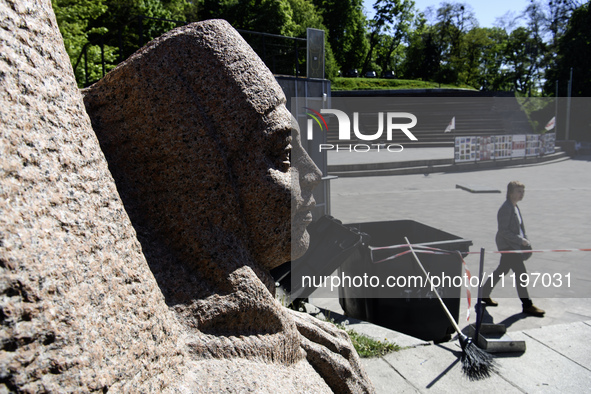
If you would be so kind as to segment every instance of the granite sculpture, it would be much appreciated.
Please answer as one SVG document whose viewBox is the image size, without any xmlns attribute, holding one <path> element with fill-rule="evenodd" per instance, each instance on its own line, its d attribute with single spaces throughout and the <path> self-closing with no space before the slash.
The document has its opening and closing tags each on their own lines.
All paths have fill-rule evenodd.
<svg viewBox="0 0 591 394">
<path fill-rule="evenodd" d="M 45 392 L 89 392 L 106 390 L 121 391 L 134 387 L 146 392 L 157 392 L 182 377 L 184 350 L 178 345 L 182 330 L 164 299 L 142 253 L 141 246 L 121 201 L 88 117 L 49 1 L 2 1 L 0 5 L 0 342 L 0 392 L 40 393 Z"/>
<path fill-rule="evenodd" d="M 372 387 L 346 334 L 329 324 L 281 306 L 274 297 L 274 285 L 268 269 L 290 259 L 290 250 L 301 255 L 308 244 L 305 229 L 313 202 L 310 192 L 321 176 L 300 145 L 282 93 L 270 72 L 237 33 L 225 21 L 209 21 L 178 28 L 147 45 L 83 93 L 87 116 L 48 1 L 1 1 L 0 6 L 1 74 L 0 277 L 0 389 L 25 392 L 62 391 L 163 392 L 238 391 L 287 392 L 372 392 Z"/>
</svg>

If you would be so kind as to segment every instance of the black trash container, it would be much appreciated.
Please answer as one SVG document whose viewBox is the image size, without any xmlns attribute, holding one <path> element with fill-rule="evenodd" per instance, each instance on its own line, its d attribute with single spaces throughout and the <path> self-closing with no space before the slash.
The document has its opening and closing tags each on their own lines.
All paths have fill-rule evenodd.
<svg viewBox="0 0 591 394">
<path fill-rule="evenodd" d="M 424 275 L 411 254 L 407 253 L 393 259 L 379 263 L 374 263 L 395 254 L 408 251 L 408 247 L 401 246 L 397 249 L 379 250 L 370 251 L 370 247 L 380 247 L 406 244 L 405 237 L 414 245 L 419 244 L 433 248 L 464 253 L 469 251 L 470 241 L 412 220 L 373 222 L 350 224 L 346 226 L 362 234 L 362 247 L 356 259 L 348 259 L 339 266 L 338 275 L 342 277 L 358 277 L 363 276 L 380 278 L 379 286 L 375 281 L 371 286 L 340 286 L 339 291 L 340 305 L 348 316 L 366 321 L 425 340 L 442 341 L 449 339 L 454 329 L 437 298 L 426 280 L 418 287 L 419 276 L 424 279 Z M 462 260 L 457 253 L 440 253 L 430 254 L 417 254 L 429 275 L 445 278 L 463 277 Z M 438 286 L 438 291 L 448 309 L 457 322 L 463 286 L 452 286 Z M 385 279 L 390 278 L 402 278 L 392 282 L 394 286 L 385 285 Z"/>
<path fill-rule="evenodd" d="M 319 278 L 329 276 L 342 264 L 350 259 L 358 261 L 365 249 L 362 245 L 361 235 L 353 229 L 343 226 L 342 222 L 328 215 L 326 215 L 309 225 L 307 230 L 310 236 L 310 244 L 305 254 L 299 259 L 289 262 L 271 270 L 271 274 L 285 297 L 285 301 L 289 303 L 298 299 L 305 299 L 318 287 L 314 284 L 321 282 Z M 313 283 L 305 278 L 316 277 Z"/>
</svg>

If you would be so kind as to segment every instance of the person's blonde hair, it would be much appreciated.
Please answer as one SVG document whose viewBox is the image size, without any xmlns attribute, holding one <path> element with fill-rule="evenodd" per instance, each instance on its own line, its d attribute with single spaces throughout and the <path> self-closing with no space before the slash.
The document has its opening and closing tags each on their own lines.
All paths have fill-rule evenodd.
<svg viewBox="0 0 591 394">
<path fill-rule="evenodd" d="M 520 188 L 521 187 L 525 189 L 525 185 L 522 182 L 518 181 L 511 181 L 507 186 L 507 192 L 506 197 L 508 200 L 510 195 L 516 188 Z"/>
</svg>

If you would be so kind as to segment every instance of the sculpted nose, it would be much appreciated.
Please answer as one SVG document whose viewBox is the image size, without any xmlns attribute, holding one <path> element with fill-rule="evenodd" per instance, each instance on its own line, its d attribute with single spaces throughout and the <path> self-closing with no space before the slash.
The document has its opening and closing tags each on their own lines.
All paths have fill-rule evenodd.
<svg viewBox="0 0 591 394">
<path fill-rule="evenodd" d="M 304 152 L 302 159 L 301 167 L 299 168 L 300 178 L 300 184 L 302 188 L 313 189 L 320 182 L 322 177 L 322 173 L 306 152 Z"/>
</svg>

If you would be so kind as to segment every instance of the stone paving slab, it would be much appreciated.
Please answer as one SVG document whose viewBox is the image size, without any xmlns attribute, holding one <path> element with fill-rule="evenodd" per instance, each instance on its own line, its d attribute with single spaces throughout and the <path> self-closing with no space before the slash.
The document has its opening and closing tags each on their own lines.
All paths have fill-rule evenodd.
<svg viewBox="0 0 591 394">
<path fill-rule="evenodd" d="M 572 393 L 583 392 L 591 388 L 591 371 L 561 354 L 565 349 L 556 343 L 552 348 L 532 338 L 527 331 L 519 333 L 512 333 L 513 338 L 517 340 L 525 340 L 527 345 L 527 351 L 518 357 L 497 358 L 501 367 L 499 371 L 500 375 L 513 385 L 528 393 Z M 571 344 L 588 349 L 588 342 L 576 340 Z"/>
<path fill-rule="evenodd" d="M 589 345 L 591 342 L 591 326 L 590 322 L 576 322 L 576 323 L 547 326 L 536 329 L 526 330 L 523 333 L 532 340 L 526 339 L 530 342 L 534 340 L 556 351 L 565 357 L 587 370 L 591 377 L 591 349 Z M 587 387 L 591 387 L 590 383 Z"/>
<path fill-rule="evenodd" d="M 421 392 L 396 371 L 392 367 L 389 363 L 382 358 L 368 358 L 360 360 L 369 376 L 375 388 L 377 393 L 391 393 L 414 394 Z"/>
<path fill-rule="evenodd" d="M 426 393 L 475 392 L 498 392 L 514 393 L 521 392 L 512 384 L 496 374 L 486 379 L 477 381 L 471 381 L 462 373 L 460 360 L 461 350 L 457 341 L 447 343 L 405 350 L 387 355 L 383 357 L 392 368 L 392 373 L 398 373 L 410 384 L 420 392 Z M 373 371 L 368 371 L 373 380 Z M 391 390 L 383 392 L 396 392 Z"/>
<path fill-rule="evenodd" d="M 591 223 L 591 163 L 587 161 L 569 160 L 564 162 L 521 168 L 511 168 L 473 173 L 418 175 L 336 179 L 331 185 L 332 216 L 346 223 L 352 223 L 410 219 L 473 241 L 472 251 L 478 251 L 482 246 L 487 252 L 497 251 L 494 241 L 496 230 L 496 212 L 505 199 L 504 193 L 489 193 L 473 194 L 454 188 L 457 183 L 484 183 L 504 191 L 509 180 L 522 180 L 526 185 L 526 196 L 519 206 L 524 216 L 528 235 L 536 249 L 588 248 Z M 534 298 L 563 298 L 590 297 L 591 289 L 587 284 L 591 279 L 588 263 L 591 252 L 537 254 L 527 262 L 528 270 L 539 272 L 553 272 L 558 269 L 565 273 L 571 272 L 572 286 L 557 288 L 552 294 L 532 292 Z M 490 274 L 498 265 L 499 255 L 487 254 L 485 258 L 485 271 Z M 478 272 L 478 255 L 471 255 L 465 259 L 472 273 Z M 496 288 L 493 297 L 515 297 L 516 289 L 507 289 L 504 294 Z"/>
<path fill-rule="evenodd" d="M 378 393 L 406 392 L 437 393 L 463 392 L 550 393 L 574 393 L 591 387 L 591 362 L 588 349 L 591 332 L 590 322 L 559 325 L 513 333 L 514 339 L 527 341 L 527 350 L 523 353 L 494 354 L 497 370 L 490 378 L 472 382 L 461 372 L 460 350 L 457 340 L 442 344 L 403 350 L 378 358 L 361 360 Z"/>
</svg>

